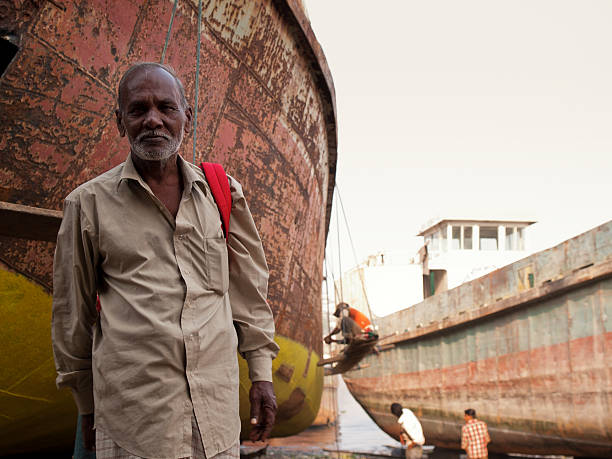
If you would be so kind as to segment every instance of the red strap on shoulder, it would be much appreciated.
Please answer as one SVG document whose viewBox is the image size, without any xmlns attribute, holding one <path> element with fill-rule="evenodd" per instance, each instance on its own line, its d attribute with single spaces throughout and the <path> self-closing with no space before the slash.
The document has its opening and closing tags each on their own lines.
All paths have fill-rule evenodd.
<svg viewBox="0 0 612 459">
<path fill-rule="evenodd" d="M 227 241 L 229 233 L 229 225 L 232 202 L 229 181 L 223 167 L 219 164 L 206 162 L 202 162 L 200 166 L 203 171 L 212 193 L 214 199 L 217 205 L 221 218 L 224 234 Z"/>
</svg>

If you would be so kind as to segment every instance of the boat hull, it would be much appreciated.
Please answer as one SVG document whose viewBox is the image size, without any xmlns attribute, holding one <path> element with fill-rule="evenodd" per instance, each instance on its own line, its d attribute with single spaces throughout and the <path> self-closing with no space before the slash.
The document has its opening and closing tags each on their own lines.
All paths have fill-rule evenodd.
<svg viewBox="0 0 612 459">
<path fill-rule="evenodd" d="M 452 290 L 429 298 L 418 305 L 385 318 L 380 323 L 381 335 L 394 334 L 380 342 L 389 349 L 366 358 L 362 369 L 349 372 L 344 377 L 350 391 L 380 427 L 396 438 L 399 434 L 396 420 L 389 411 L 390 403 L 398 402 L 412 409 L 421 420 L 427 442 L 442 447 L 459 449 L 464 409 L 474 408 L 480 418 L 487 422 L 491 435 L 490 451 L 507 453 L 542 454 L 606 457 L 612 456 L 612 223 L 608 223 L 546 251 L 541 252 Z"/>
<path fill-rule="evenodd" d="M 325 240 L 328 225 L 336 162 L 336 141 L 334 88 L 327 65 L 299 1 L 261 1 L 220 0 L 203 2 L 198 103 L 196 162 L 203 160 L 221 163 L 242 184 L 265 249 L 270 270 L 269 301 L 274 313 L 280 352 L 272 367 L 280 411 L 273 435 L 291 435 L 309 426 L 318 412 L 324 376 L 317 364 L 321 355 L 320 291 Z M 8 11 L 0 20 L 0 26 L 15 46 L 16 53 L 0 77 L 0 119 L 4 128 L 0 148 L 0 201 L 61 212 L 64 197 L 77 186 L 124 161 L 130 146 L 118 136 L 114 119 L 115 89 L 123 72 L 135 61 L 160 61 L 167 38 L 174 0 L 53 0 L 6 1 Z M 51 308 L 53 241 L 57 226 L 50 225 L 47 231 L 28 231 L 25 218 L 8 226 L 0 222 L 0 322 L 11 325 L 3 328 L 0 364 L 0 454 L 70 448 L 77 417 L 69 394 L 55 389 L 49 327 Z M 198 1 L 179 0 L 164 59 L 184 81 L 188 101 L 194 102 L 198 24 Z M 243 434 L 248 433 L 248 381 L 245 362 L 240 361 Z M 185 138 L 181 155 L 191 162 L 193 135 Z"/>
</svg>

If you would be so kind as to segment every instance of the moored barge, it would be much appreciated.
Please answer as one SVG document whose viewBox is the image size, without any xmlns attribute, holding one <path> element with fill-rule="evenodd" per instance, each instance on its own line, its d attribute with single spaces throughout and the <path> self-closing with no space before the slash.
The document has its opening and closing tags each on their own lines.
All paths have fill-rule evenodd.
<svg viewBox="0 0 612 459">
<path fill-rule="evenodd" d="M 368 355 L 359 368 L 345 374 L 344 379 L 351 393 L 380 427 L 395 438 L 399 436 L 396 418 L 388 411 L 391 402 L 398 402 L 412 409 L 421 420 L 427 442 L 442 447 L 459 449 L 464 409 L 472 407 L 488 424 L 492 439 L 489 450 L 502 453 L 557 454 L 590 457 L 612 457 L 612 221 L 551 248 L 527 257 L 450 290 L 430 296 L 420 303 L 377 320 L 381 339 L 381 353 Z"/>
</svg>

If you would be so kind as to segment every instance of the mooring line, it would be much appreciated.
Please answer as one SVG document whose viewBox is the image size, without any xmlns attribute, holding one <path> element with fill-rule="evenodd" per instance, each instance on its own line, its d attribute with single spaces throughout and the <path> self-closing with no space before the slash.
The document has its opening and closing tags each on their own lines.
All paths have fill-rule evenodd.
<svg viewBox="0 0 612 459">
<path fill-rule="evenodd" d="M 160 62 L 162 64 L 164 64 L 165 58 L 166 53 L 170 38 L 173 25 L 173 23 L 176 11 L 178 2 L 178 0 L 175 0 L 174 3 L 170 21 L 162 54 Z"/>
<path fill-rule="evenodd" d="M 195 93 L 194 116 L 193 143 L 193 163 L 196 164 L 196 152 L 197 130 L 198 101 L 199 89 L 200 56 L 201 38 L 201 31 L 202 9 L 202 0 L 199 0 L 198 15 L 198 32 L 197 49 L 196 70 Z"/>
</svg>

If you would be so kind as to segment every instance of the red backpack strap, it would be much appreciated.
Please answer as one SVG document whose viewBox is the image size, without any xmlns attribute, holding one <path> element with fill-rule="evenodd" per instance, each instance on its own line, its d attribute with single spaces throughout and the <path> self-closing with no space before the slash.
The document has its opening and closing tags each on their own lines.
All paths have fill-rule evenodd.
<svg viewBox="0 0 612 459">
<path fill-rule="evenodd" d="M 214 199 L 217 205 L 221 218 L 224 234 L 227 241 L 229 234 L 229 225 L 232 202 L 231 193 L 228 179 L 223 167 L 219 164 L 207 162 L 202 162 L 200 166 L 203 171 L 212 193 Z"/>
</svg>

